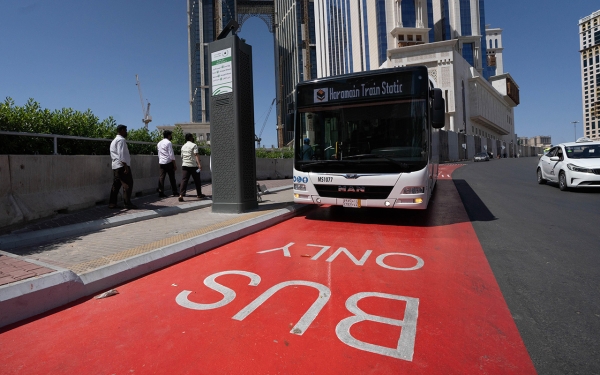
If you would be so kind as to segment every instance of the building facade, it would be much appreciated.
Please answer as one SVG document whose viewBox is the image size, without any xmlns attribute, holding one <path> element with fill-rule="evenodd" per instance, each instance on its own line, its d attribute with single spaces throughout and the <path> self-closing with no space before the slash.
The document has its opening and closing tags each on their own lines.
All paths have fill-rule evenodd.
<svg viewBox="0 0 600 375">
<path fill-rule="evenodd" d="M 600 140 L 600 34 L 600 10 L 599 10 L 579 20 L 581 79 L 582 83 L 583 123 L 583 134 L 587 137 L 594 140 Z"/>
<path fill-rule="evenodd" d="M 393 39 L 388 43 L 387 60 L 381 67 L 424 65 L 428 67 L 430 78 L 438 88 L 442 89 L 446 102 L 446 125 L 445 130 L 472 135 L 498 141 L 506 148 L 513 148 L 518 144 L 515 129 L 514 109 L 520 102 L 518 85 L 508 72 L 504 72 L 502 36 L 502 30 L 485 25 L 484 8 L 484 0 L 433 0 L 429 2 L 413 0 L 388 1 L 386 12 L 387 26 Z M 417 28 L 412 28 L 403 9 L 408 4 L 413 4 L 426 8 L 416 11 Z M 433 30 L 434 41 L 426 42 L 431 30 Z M 419 14 L 432 13 L 432 17 L 419 18 Z"/>
</svg>

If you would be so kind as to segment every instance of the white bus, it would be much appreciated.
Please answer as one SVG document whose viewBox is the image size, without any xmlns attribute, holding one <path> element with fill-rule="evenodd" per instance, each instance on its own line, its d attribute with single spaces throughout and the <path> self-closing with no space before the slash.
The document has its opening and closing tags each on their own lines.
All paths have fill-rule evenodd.
<svg viewBox="0 0 600 375">
<path fill-rule="evenodd" d="M 294 181 L 293 190 L 295 203 L 330 205 L 359 208 L 370 207 L 416 209 L 426 209 L 437 179 L 439 155 L 438 130 L 444 126 L 445 105 L 441 90 L 433 87 L 425 66 L 385 69 L 325 78 L 302 82 L 297 85 L 294 113 L 287 116 L 286 121 L 288 131 L 293 123 L 295 155 L 293 177 Z"/>
</svg>

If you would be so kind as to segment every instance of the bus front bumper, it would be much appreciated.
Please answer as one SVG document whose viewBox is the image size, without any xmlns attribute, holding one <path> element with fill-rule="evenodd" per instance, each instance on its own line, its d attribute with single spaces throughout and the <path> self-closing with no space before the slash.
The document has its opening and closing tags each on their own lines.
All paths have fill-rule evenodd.
<svg viewBox="0 0 600 375">
<path fill-rule="evenodd" d="M 337 198 L 319 197 L 319 196 L 296 193 L 294 195 L 294 203 L 307 204 L 330 205 L 341 206 L 355 208 L 369 207 L 380 208 L 391 208 L 414 209 L 425 209 L 426 205 L 425 196 L 420 194 L 408 196 L 401 199 L 392 198 L 382 199 L 353 199 Z"/>
</svg>

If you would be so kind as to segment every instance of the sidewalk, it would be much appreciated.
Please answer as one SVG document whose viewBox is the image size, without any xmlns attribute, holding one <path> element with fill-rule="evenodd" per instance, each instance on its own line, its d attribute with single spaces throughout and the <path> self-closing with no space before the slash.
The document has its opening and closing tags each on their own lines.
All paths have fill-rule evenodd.
<svg viewBox="0 0 600 375">
<path fill-rule="evenodd" d="M 159 198 L 155 194 L 134 199 L 133 203 L 139 207 L 135 210 L 109 209 L 105 206 L 99 206 L 69 214 L 63 214 L 25 226 L 7 235 L 0 236 L 0 327 L 13 323 L 63 305 L 70 302 L 111 288 L 119 284 L 266 228 L 294 216 L 305 205 L 294 205 L 292 199 L 292 179 L 257 181 L 262 185 L 266 185 L 269 193 L 263 196 L 257 210 L 240 214 L 224 214 L 212 213 L 212 185 L 202 185 L 202 192 L 208 197 L 200 201 L 195 196 L 195 190 L 189 190 L 184 202 L 179 202 L 177 197 Z"/>
</svg>

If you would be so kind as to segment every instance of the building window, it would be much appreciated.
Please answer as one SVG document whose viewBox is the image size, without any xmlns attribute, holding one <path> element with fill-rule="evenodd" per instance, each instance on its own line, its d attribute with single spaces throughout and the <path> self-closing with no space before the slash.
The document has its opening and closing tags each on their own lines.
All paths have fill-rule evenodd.
<svg viewBox="0 0 600 375">
<path fill-rule="evenodd" d="M 474 67 L 474 47 L 473 43 L 464 43 L 462 49 L 462 55 L 465 60 L 472 66 Z"/>
<path fill-rule="evenodd" d="M 415 28 L 416 26 L 416 16 L 415 1 L 405 1 L 401 3 L 402 19 L 402 23 L 404 27 Z"/>
<path fill-rule="evenodd" d="M 473 35 L 471 21 L 471 0 L 460 0 L 460 9 L 461 31 L 461 36 L 469 36 Z"/>
</svg>

